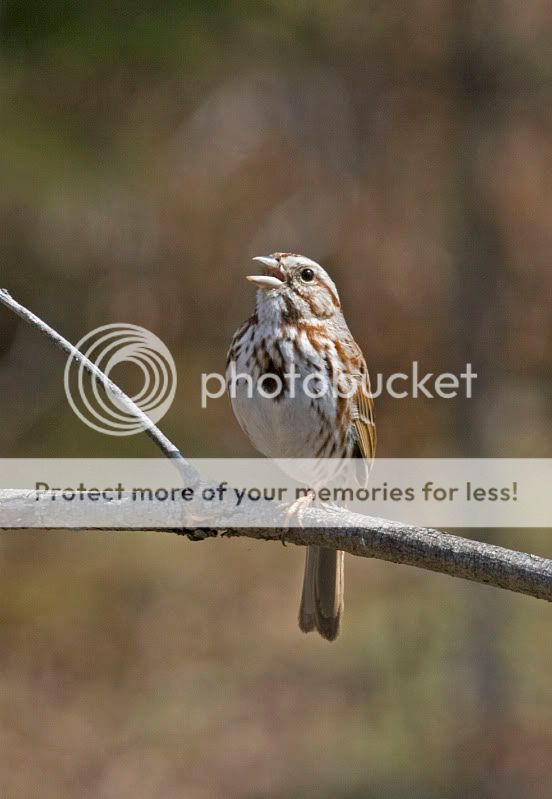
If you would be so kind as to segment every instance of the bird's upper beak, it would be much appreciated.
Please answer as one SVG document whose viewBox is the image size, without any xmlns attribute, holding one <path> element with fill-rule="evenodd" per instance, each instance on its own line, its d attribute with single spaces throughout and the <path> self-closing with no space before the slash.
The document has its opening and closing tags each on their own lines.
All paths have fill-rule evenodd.
<svg viewBox="0 0 552 799">
<path fill-rule="evenodd" d="M 286 281 L 286 275 L 285 271 L 276 258 L 269 256 L 253 257 L 253 261 L 258 261 L 266 267 L 266 275 L 255 275 L 247 276 L 247 279 L 260 288 L 267 289 L 280 288 Z"/>
</svg>

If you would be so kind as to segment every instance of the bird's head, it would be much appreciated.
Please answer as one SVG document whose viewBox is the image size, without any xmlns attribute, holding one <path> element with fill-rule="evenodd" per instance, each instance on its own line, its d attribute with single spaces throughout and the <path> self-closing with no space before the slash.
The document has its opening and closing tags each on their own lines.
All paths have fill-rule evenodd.
<svg viewBox="0 0 552 799">
<path fill-rule="evenodd" d="M 248 276 L 248 280 L 258 288 L 257 309 L 276 311 L 279 307 L 288 317 L 307 320 L 311 318 L 326 319 L 340 311 L 340 302 L 338 293 L 334 283 L 327 273 L 319 264 L 304 256 L 291 253 L 275 253 L 269 256 L 256 257 L 252 260 L 262 263 L 264 267 L 264 274 Z"/>
</svg>

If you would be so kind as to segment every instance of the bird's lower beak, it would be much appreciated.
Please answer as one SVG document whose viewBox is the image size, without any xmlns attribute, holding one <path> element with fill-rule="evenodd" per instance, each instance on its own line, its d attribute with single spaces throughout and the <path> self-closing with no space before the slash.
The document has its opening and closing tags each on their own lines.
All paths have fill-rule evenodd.
<svg viewBox="0 0 552 799">
<path fill-rule="evenodd" d="M 259 288 L 268 289 L 280 288 L 286 281 L 286 275 L 284 270 L 278 261 L 274 258 L 270 256 L 266 257 L 260 256 L 252 259 L 261 263 L 266 267 L 266 275 L 255 275 L 247 276 L 247 280 L 253 283 Z"/>
</svg>

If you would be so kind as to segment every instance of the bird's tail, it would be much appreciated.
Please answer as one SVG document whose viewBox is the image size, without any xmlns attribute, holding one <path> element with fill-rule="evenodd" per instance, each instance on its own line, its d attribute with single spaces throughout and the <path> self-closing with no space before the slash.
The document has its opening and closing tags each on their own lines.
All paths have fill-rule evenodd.
<svg viewBox="0 0 552 799">
<path fill-rule="evenodd" d="M 327 640 L 333 641 L 339 633 L 343 606 L 344 572 L 344 552 L 313 546 L 307 547 L 302 595 L 299 616 L 299 627 L 304 632 L 309 632 L 315 629 Z"/>
</svg>

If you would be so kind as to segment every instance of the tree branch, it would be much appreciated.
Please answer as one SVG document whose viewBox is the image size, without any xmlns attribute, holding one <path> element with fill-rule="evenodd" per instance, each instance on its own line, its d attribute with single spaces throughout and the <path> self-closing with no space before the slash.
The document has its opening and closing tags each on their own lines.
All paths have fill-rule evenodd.
<svg viewBox="0 0 552 799">
<path fill-rule="evenodd" d="M 177 448 L 162 432 L 132 399 L 114 383 L 90 360 L 65 338 L 32 312 L 11 297 L 7 289 L 0 289 L 0 303 L 7 307 L 28 324 L 51 340 L 59 349 L 72 358 L 73 362 L 80 363 L 87 372 L 97 378 L 108 395 L 110 395 L 133 416 L 137 419 L 143 430 L 158 447 L 165 456 L 173 461 L 187 483 L 193 483 L 199 481 L 199 475 L 185 459 Z"/>
<path fill-rule="evenodd" d="M 353 513 L 341 508 L 312 506 L 304 510 L 302 527 L 269 526 L 279 514 L 285 519 L 286 506 L 268 510 L 249 505 L 240 508 L 222 505 L 213 512 L 212 503 L 197 503 L 184 510 L 182 504 L 169 504 L 166 509 L 166 526 L 159 528 L 157 515 L 153 524 L 148 524 L 149 505 L 140 507 L 140 530 L 167 532 L 187 535 L 193 540 L 201 540 L 219 535 L 277 541 L 281 540 L 298 545 L 317 545 L 328 548 L 339 549 L 356 556 L 379 559 L 433 571 L 552 601 L 552 560 L 433 530 Z M 0 529 L 38 527 L 42 529 L 67 529 L 67 512 L 62 503 L 37 502 L 34 491 L 0 491 Z M 102 520 L 109 513 L 108 522 L 97 529 L 115 531 L 132 529 L 137 523 L 131 520 L 135 508 L 131 498 L 106 502 L 101 508 Z M 98 510 L 98 502 L 80 502 L 70 529 L 88 529 L 90 514 Z M 185 511 L 196 519 L 197 527 L 183 529 L 181 525 Z M 233 523 L 231 528 L 220 526 L 222 517 L 227 526 L 229 518 Z"/>
<path fill-rule="evenodd" d="M 299 545 L 316 545 L 345 551 L 355 556 L 375 558 L 425 569 L 552 601 L 552 560 L 432 530 L 352 513 L 341 508 L 312 506 L 304 510 L 302 528 L 273 527 L 274 513 L 257 509 L 219 508 L 218 513 L 224 513 L 226 527 L 217 524 L 217 515 L 205 504 L 192 508 L 198 527 L 182 529 L 183 507 L 178 504 L 167 508 L 167 527 L 161 528 L 147 524 L 147 507 L 141 509 L 141 530 L 157 530 L 187 535 L 196 541 L 222 534 L 266 540 L 284 540 Z M 16 301 L 4 290 L 0 290 L 0 301 L 71 356 L 99 379 L 104 387 L 144 424 L 144 429 L 165 455 L 175 461 L 187 482 L 198 482 L 198 476 L 179 451 L 133 402 L 92 363 L 64 338 Z M 0 530 L 10 530 L 33 527 L 44 529 L 67 529 L 67 509 L 60 504 L 37 502 L 35 491 L 3 490 L 0 494 Z M 129 522 L 132 505 L 130 500 L 124 497 L 119 501 L 100 503 L 102 513 L 107 514 L 109 523 L 97 529 L 114 531 L 133 529 Z M 98 503 L 84 503 L 80 506 L 84 512 L 90 512 L 92 504 L 97 508 Z M 78 518 L 71 529 L 87 529 L 85 524 L 79 525 Z M 228 517 L 233 521 L 231 529 L 227 528 Z"/>
</svg>

